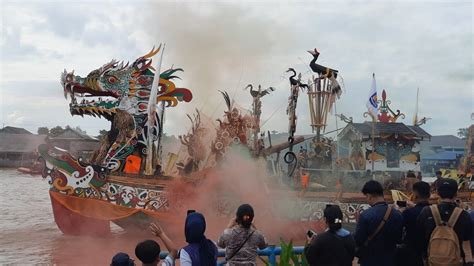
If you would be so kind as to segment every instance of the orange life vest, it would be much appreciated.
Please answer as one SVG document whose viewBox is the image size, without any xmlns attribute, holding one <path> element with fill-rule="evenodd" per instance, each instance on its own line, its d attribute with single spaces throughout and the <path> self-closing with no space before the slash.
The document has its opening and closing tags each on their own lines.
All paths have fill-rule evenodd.
<svg viewBox="0 0 474 266">
<path fill-rule="evenodd" d="M 139 174 L 140 170 L 141 162 L 141 157 L 131 154 L 133 155 L 129 155 L 126 159 L 124 170 L 125 173 L 134 174 Z"/>
<path fill-rule="evenodd" d="M 309 175 L 305 174 L 301 176 L 301 183 L 302 187 L 306 188 L 308 186 L 309 180 Z"/>
</svg>

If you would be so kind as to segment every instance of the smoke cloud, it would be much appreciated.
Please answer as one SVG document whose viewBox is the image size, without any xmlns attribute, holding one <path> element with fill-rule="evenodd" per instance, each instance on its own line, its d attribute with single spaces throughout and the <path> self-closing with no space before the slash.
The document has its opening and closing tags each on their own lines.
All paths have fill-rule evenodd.
<svg viewBox="0 0 474 266">
<path fill-rule="evenodd" d="M 224 102 L 218 90 L 225 90 L 244 106 L 250 106 L 251 100 L 249 93 L 243 93 L 243 88 L 250 83 L 255 85 L 260 84 L 264 87 L 273 86 L 285 69 L 280 67 L 268 74 L 268 65 L 274 64 L 278 60 L 273 56 L 284 54 L 290 45 L 288 40 L 292 40 L 292 34 L 288 27 L 277 19 L 256 13 L 254 9 L 248 8 L 235 4 L 206 2 L 197 4 L 185 3 L 151 3 L 145 24 L 149 29 L 152 42 L 165 42 L 167 46 L 163 65 L 167 67 L 173 65 L 185 69 L 182 74 L 183 82 L 177 81 L 177 85 L 187 87 L 193 91 L 194 97 L 192 104 L 182 104 L 179 108 L 185 109 L 188 113 L 197 108 L 206 114 L 215 118 L 221 116 L 225 106 Z M 182 124 L 175 120 L 185 121 L 184 112 L 170 112 L 167 130 L 183 132 Z"/>
</svg>

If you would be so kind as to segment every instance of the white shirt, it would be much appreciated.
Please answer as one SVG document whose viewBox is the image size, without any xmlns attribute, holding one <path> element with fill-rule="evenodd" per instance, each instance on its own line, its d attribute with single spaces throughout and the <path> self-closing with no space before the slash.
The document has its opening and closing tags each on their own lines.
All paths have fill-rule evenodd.
<svg viewBox="0 0 474 266">
<path fill-rule="evenodd" d="M 181 249 L 180 252 L 180 265 L 183 266 L 192 266 L 192 262 L 191 258 L 187 252 L 183 249 Z"/>
<path fill-rule="evenodd" d="M 175 265 L 174 258 L 172 256 L 168 255 L 167 255 L 164 260 L 162 260 L 160 265 L 163 266 L 173 266 Z"/>
</svg>

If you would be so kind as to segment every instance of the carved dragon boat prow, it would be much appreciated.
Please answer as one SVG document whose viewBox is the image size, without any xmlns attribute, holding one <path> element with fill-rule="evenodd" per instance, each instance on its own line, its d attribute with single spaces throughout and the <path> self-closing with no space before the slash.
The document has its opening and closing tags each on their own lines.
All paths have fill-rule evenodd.
<svg viewBox="0 0 474 266">
<path fill-rule="evenodd" d="M 70 114 L 103 117 L 112 123 L 108 135 L 101 140 L 100 147 L 90 159 L 76 158 L 63 151 L 59 152 L 52 147 L 44 145 L 39 147 L 40 155 L 45 161 L 43 177 L 49 179 L 51 200 L 56 223 L 63 233 L 77 235 L 107 235 L 110 231 L 109 222 L 114 221 L 117 225 L 126 226 L 133 218 L 147 216 L 156 217 L 160 215 L 160 210 L 168 204 L 162 190 L 166 180 L 155 178 L 146 178 L 124 174 L 127 157 L 134 155 L 141 159 L 152 155 L 156 175 L 161 175 L 160 167 L 156 166 L 158 162 L 158 154 L 160 147 L 157 142 L 162 132 L 163 118 L 156 110 L 156 103 L 163 103 L 162 108 L 175 106 L 180 102 L 189 102 L 193 99 L 191 91 L 185 88 L 177 88 L 172 81 L 182 69 L 170 69 L 160 72 L 152 66 L 152 57 L 160 51 L 161 45 L 157 50 L 153 49 L 130 64 L 114 60 L 91 72 L 84 78 L 66 70 L 60 75 L 65 97 L 70 97 Z M 158 72 L 159 78 L 157 94 L 153 94 L 153 82 Z"/>
</svg>

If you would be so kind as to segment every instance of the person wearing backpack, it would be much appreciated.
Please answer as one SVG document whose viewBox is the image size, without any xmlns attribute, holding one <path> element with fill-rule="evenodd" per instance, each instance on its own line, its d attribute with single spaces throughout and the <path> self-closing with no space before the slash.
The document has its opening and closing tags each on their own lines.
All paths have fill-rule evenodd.
<svg viewBox="0 0 474 266">
<path fill-rule="evenodd" d="M 361 213 L 358 220 L 354 237 L 357 246 L 356 255 L 359 259 L 359 263 L 363 266 L 392 266 L 396 265 L 395 259 L 396 249 L 396 245 L 400 243 L 401 239 L 403 222 L 401 214 L 391 206 L 384 201 L 383 188 L 381 184 L 374 180 L 369 180 L 363 187 L 362 192 L 366 198 L 371 207 Z"/>
<path fill-rule="evenodd" d="M 468 213 L 457 206 L 455 200 L 458 188 L 456 180 L 450 179 L 444 179 L 438 182 L 437 192 L 440 198 L 440 204 L 425 207 L 417 218 L 417 229 L 423 233 L 419 234 L 420 238 L 418 242 L 421 246 L 424 260 L 426 265 L 434 266 L 441 265 L 463 265 L 463 263 L 472 263 L 472 256 L 469 242 L 472 230 L 472 224 Z"/>
</svg>

